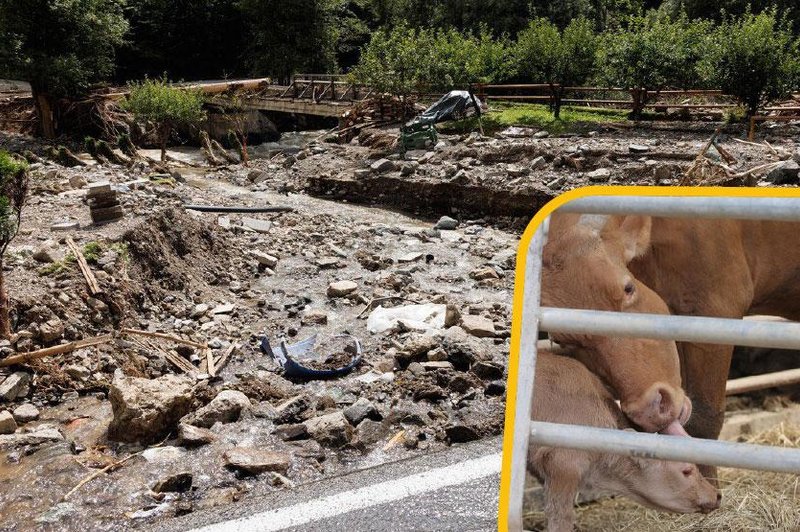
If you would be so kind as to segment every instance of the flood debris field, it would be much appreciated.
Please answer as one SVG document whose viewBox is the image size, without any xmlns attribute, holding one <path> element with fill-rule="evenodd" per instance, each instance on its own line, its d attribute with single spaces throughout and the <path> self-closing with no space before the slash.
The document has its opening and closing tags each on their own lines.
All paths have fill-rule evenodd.
<svg viewBox="0 0 800 532">
<path fill-rule="evenodd" d="M 95 338 L 98 344 L 0 369 L 0 512 L 3 529 L 41 528 L 58 530 L 147 528 L 157 520 L 235 502 L 310 481 L 502 433 L 516 246 L 520 233 L 537 208 L 564 190 L 587 184 L 677 184 L 709 139 L 710 131 L 599 128 L 578 135 L 549 138 L 535 131 L 514 128 L 494 137 L 443 135 L 435 148 L 410 152 L 404 160 L 391 153 L 392 132 L 368 129 L 346 146 L 317 141 L 238 165 L 210 168 L 177 164 L 171 173 L 155 173 L 144 165 L 65 167 L 49 162 L 32 165 L 32 194 L 4 264 L 11 300 L 14 337 L 0 345 L 4 357 Z M 737 161 L 726 163 L 737 172 L 763 166 L 754 176 L 759 185 L 798 183 L 796 132 L 783 123 L 765 143 L 745 144 L 724 135 L 719 140 Z M 317 335 L 313 351 L 295 358 L 314 371 L 340 368 L 354 359 L 354 342 L 343 334 L 359 339 L 363 358 L 351 373 L 326 380 L 283 377 L 280 363 L 260 350 L 265 336 L 275 352 Z M 99 226 L 91 225 L 86 188 L 109 181 L 125 214 L 122 219 Z M 268 205 L 292 208 L 282 213 L 211 213 L 186 210 L 186 204 L 258 207 Z M 23 136 L 3 135 L 0 148 L 43 153 L 45 147 Z M 70 238 L 93 274 L 99 290 L 93 290 L 75 258 Z M 190 163 L 197 154 L 172 152 Z"/>
</svg>

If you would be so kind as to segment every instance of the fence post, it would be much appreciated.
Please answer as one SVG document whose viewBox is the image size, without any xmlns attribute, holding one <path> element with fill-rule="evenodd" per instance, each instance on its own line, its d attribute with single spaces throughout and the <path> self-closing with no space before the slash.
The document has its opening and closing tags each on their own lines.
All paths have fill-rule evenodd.
<svg viewBox="0 0 800 532">
<path fill-rule="evenodd" d="M 522 530 L 522 512 L 527 466 L 527 457 L 530 434 L 531 406 L 533 395 L 537 347 L 541 284 L 542 252 L 547 235 L 549 218 L 543 222 L 534 235 L 527 251 L 523 297 L 522 322 L 519 351 L 514 418 L 509 497 L 508 528 L 509 532 L 518 532 Z"/>
</svg>

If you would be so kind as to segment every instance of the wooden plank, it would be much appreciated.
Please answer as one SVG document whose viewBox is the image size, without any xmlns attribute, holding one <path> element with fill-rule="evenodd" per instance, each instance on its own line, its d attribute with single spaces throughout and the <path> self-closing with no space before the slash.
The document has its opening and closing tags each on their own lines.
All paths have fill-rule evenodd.
<svg viewBox="0 0 800 532">
<path fill-rule="evenodd" d="M 159 350 L 165 357 L 169 361 L 175 366 L 182 371 L 190 375 L 196 373 L 197 369 L 188 361 L 178 355 L 167 350 Z"/>
<path fill-rule="evenodd" d="M 95 337 L 76 341 L 31 352 L 12 355 L 0 361 L 0 367 L 6 367 L 11 365 L 23 363 L 53 355 L 69 353 L 78 349 L 101 344 L 109 342 L 113 340 L 113 336 L 109 335 L 102 335 L 104 336 Z"/>
<path fill-rule="evenodd" d="M 212 351 L 210 349 L 206 349 L 206 355 L 205 359 L 207 364 L 207 373 L 212 377 L 216 377 L 216 365 L 214 360 Z"/>
<path fill-rule="evenodd" d="M 233 353 L 241 348 L 241 344 L 231 344 L 227 350 L 222 354 L 218 361 L 216 361 L 215 366 L 216 372 L 219 373 L 225 366 L 229 361 Z"/>
<path fill-rule="evenodd" d="M 76 261 L 87 283 L 91 295 L 95 296 L 102 293 L 96 278 L 90 268 L 81 251 L 71 237 L 67 237 L 66 240 L 68 246 L 72 251 L 76 259 Z"/>
<path fill-rule="evenodd" d="M 207 345 L 181 338 L 180 337 L 164 333 L 146 331 L 127 328 L 123 328 L 120 332 L 121 334 L 125 334 L 142 336 L 169 340 L 173 342 L 184 344 L 201 350 L 206 349 Z"/>
</svg>

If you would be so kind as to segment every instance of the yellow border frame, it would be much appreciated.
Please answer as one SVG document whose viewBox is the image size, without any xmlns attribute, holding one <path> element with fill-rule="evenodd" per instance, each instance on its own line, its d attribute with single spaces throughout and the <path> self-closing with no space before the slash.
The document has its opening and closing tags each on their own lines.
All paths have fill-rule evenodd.
<svg viewBox="0 0 800 532">
<path fill-rule="evenodd" d="M 517 391 L 518 372 L 520 360 L 520 343 L 523 295 L 527 252 L 534 234 L 546 217 L 553 213 L 557 208 L 572 200 L 590 196 L 649 196 L 716 197 L 800 197 L 800 188 L 689 187 L 623 186 L 589 186 L 569 191 L 555 198 L 542 207 L 535 215 L 524 231 L 517 252 L 512 317 L 510 352 L 508 368 L 507 395 L 503 442 L 501 477 L 498 516 L 498 531 L 507 531 L 510 492 L 511 464 Z"/>
</svg>

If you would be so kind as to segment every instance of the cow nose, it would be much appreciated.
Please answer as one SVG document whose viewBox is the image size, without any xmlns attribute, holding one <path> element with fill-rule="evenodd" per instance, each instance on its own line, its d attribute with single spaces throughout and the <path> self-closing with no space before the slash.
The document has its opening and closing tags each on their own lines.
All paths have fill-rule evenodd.
<svg viewBox="0 0 800 532">
<path fill-rule="evenodd" d="M 702 513 L 708 513 L 719 508 L 721 503 L 721 499 L 722 497 L 721 493 L 717 493 L 716 500 L 707 502 L 701 504 L 701 509 Z"/>
</svg>

